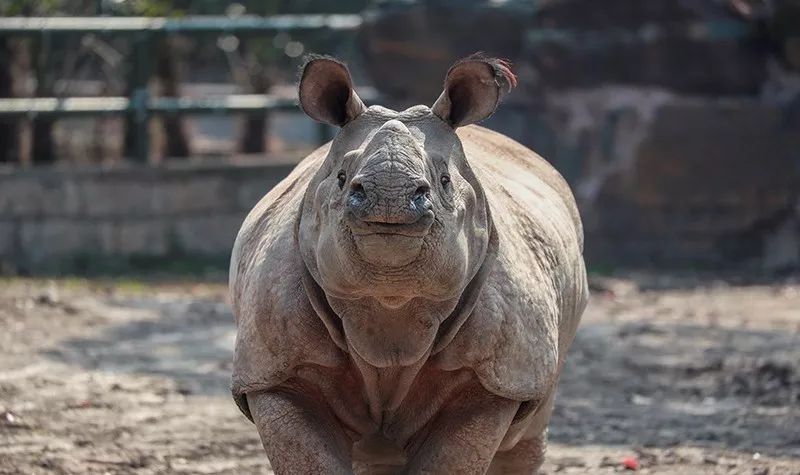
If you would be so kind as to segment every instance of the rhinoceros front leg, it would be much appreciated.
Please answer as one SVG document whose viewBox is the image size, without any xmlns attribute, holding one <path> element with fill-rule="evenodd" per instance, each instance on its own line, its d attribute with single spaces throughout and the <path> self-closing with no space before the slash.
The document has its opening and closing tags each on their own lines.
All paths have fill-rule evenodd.
<svg viewBox="0 0 800 475">
<path fill-rule="evenodd" d="M 263 392 L 247 394 L 247 401 L 263 445 L 274 471 L 278 474 L 352 474 L 351 447 L 340 426 L 325 407 L 313 398 L 293 389 L 282 388 Z"/>
<path fill-rule="evenodd" d="M 521 403 L 493 395 L 484 389 L 476 382 L 472 387 L 461 392 L 455 400 L 451 401 L 429 426 L 426 435 L 414 444 L 415 448 L 407 472 L 413 474 L 485 474 Z"/>
</svg>

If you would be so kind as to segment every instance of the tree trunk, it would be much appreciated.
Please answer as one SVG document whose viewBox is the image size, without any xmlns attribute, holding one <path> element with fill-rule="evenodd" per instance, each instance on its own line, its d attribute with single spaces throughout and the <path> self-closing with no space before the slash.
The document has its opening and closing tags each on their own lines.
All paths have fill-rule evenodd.
<svg viewBox="0 0 800 475">
<path fill-rule="evenodd" d="M 161 88 L 160 95 L 167 97 L 180 97 L 180 66 L 175 39 L 169 37 L 164 39 L 158 51 L 156 74 Z M 189 142 L 182 118 L 178 115 L 165 115 L 162 119 L 165 137 L 165 157 L 172 158 L 185 158 L 190 156 Z"/>
<path fill-rule="evenodd" d="M 16 119 L 0 119 L 0 163 L 19 162 L 19 153 L 18 149 L 19 141 L 19 133 Z M 14 96 L 13 68 L 14 56 L 11 42 L 8 38 L 0 37 L 0 97 L 5 98 L 9 98 Z"/>
<path fill-rule="evenodd" d="M 40 118 L 33 119 L 31 146 L 31 160 L 33 164 L 50 164 L 56 161 L 55 149 L 53 141 L 53 128 L 56 121 L 52 118 Z M 40 40 L 36 40 L 32 49 L 31 60 L 34 66 L 32 71 L 36 78 L 36 97 L 50 97 L 54 96 L 52 71 L 48 68 L 50 48 Z"/>
<path fill-rule="evenodd" d="M 55 124 L 55 120 L 50 118 L 37 118 L 33 120 L 32 141 L 32 150 L 31 154 L 32 160 L 35 165 L 51 164 L 56 161 L 56 157 L 53 139 L 53 129 Z"/>
<path fill-rule="evenodd" d="M 245 154 L 264 154 L 268 149 L 267 137 L 269 123 L 267 114 L 247 115 L 244 120 L 241 134 L 239 138 L 239 151 Z M 259 61 L 243 40 L 240 44 L 240 54 L 244 61 L 246 86 L 251 94 L 267 94 L 272 86 L 272 80 L 265 68 L 261 66 Z"/>
<path fill-rule="evenodd" d="M 124 160 L 135 160 L 136 142 L 135 144 L 136 138 L 135 134 L 136 122 L 133 113 L 129 113 L 124 116 L 124 135 L 122 156 Z M 130 79 L 131 75 L 130 73 L 125 84 L 125 96 L 131 99 L 133 89 L 134 87 Z"/>
<path fill-rule="evenodd" d="M 266 152 L 266 132 L 268 124 L 268 117 L 265 113 L 264 115 L 250 115 L 244 119 L 242 134 L 240 138 L 239 148 L 242 153 L 249 154 L 260 154 Z"/>
</svg>

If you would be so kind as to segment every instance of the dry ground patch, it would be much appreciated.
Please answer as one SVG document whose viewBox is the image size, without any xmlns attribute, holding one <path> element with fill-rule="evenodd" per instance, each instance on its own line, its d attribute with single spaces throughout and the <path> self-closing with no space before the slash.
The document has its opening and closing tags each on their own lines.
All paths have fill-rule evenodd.
<svg viewBox="0 0 800 475">
<path fill-rule="evenodd" d="M 117 474 L 196 473 L 227 474 L 270 473 L 255 430 L 238 411 L 227 393 L 234 329 L 224 286 L 217 284 L 11 279 L 0 283 L 0 474 L 106 473 Z M 628 455 L 638 458 L 640 474 L 800 474 L 800 284 L 789 282 L 760 285 L 731 285 L 710 281 L 629 276 L 617 279 L 594 279 L 593 297 L 565 370 L 552 423 L 546 473 L 613 473 L 623 471 L 621 460 Z"/>
</svg>

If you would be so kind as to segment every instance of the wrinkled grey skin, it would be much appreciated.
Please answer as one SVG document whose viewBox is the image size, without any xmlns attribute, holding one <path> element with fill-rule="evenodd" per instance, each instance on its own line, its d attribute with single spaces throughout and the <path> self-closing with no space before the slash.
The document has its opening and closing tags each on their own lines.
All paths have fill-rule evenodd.
<svg viewBox="0 0 800 475">
<path fill-rule="evenodd" d="M 448 73 L 443 94 L 432 107 L 418 106 L 399 112 L 376 106 L 366 108 L 352 89 L 349 73 L 341 63 L 321 57 L 307 63 L 300 86 L 301 106 L 312 118 L 342 127 L 334 140 L 311 154 L 252 210 L 238 234 L 231 263 L 230 290 L 238 327 L 232 392 L 243 413 L 254 421 L 276 473 L 535 473 L 543 460 L 546 430 L 558 377 L 587 299 L 581 224 L 571 192 L 559 174 L 535 153 L 502 135 L 470 124 L 492 114 L 504 88 L 514 85 L 514 77 L 504 62 L 475 56 L 458 62 Z"/>
</svg>

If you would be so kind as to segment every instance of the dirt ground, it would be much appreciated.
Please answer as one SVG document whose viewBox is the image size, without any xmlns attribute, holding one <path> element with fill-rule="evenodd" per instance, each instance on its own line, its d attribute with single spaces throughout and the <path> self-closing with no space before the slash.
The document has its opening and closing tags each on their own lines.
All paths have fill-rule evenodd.
<svg viewBox="0 0 800 475">
<path fill-rule="evenodd" d="M 254 474 L 271 473 L 253 426 L 238 412 L 227 391 L 235 329 L 222 285 L 13 279 L 0 281 L 0 474 L 81 473 L 138 474 L 175 473 Z M 800 284 L 796 280 L 766 285 L 734 285 L 705 280 L 630 275 L 625 278 L 593 279 L 593 297 L 564 373 L 550 431 L 550 446 L 544 473 L 582 473 L 601 474 L 625 472 L 624 459 L 638 463 L 640 474 L 800 474 Z"/>
</svg>

